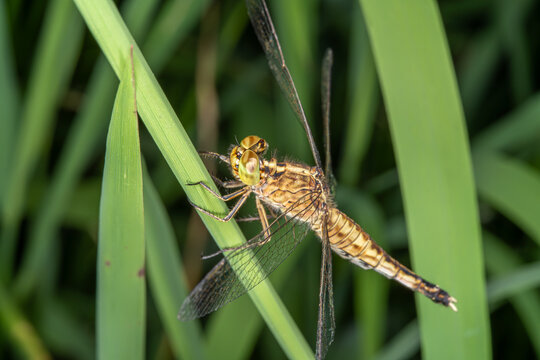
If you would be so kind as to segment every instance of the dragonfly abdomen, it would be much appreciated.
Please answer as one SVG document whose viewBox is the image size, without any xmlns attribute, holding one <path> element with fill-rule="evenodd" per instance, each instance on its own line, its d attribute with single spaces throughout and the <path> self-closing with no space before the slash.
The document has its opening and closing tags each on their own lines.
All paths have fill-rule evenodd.
<svg viewBox="0 0 540 360">
<path fill-rule="evenodd" d="M 392 257 L 377 244 L 370 237 L 359 225 L 341 211 L 335 208 L 330 208 L 327 220 L 328 237 L 331 244 L 332 250 L 342 257 L 359 266 L 365 269 L 372 269 L 390 279 L 395 280 L 410 289 L 421 293 L 436 303 L 440 303 L 451 308 L 456 311 L 457 309 L 454 303 L 456 300 L 438 286 L 427 281 L 403 265 L 398 261 Z M 320 230 L 315 229 L 320 236 Z"/>
</svg>

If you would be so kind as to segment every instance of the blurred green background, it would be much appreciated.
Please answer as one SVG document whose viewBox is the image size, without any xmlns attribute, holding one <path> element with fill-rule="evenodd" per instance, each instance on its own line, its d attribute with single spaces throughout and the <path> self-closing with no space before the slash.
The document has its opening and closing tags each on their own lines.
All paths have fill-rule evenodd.
<svg viewBox="0 0 540 360">
<path fill-rule="evenodd" d="M 320 64 L 325 48 L 334 49 L 331 116 L 332 159 L 337 182 L 337 204 L 399 261 L 412 267 L 459 298 L 460 317 L 418 298 L 396 284 L 334 257 L 334 283 L 337 332 L 327 358 L 400 359 L 437 356 L 433 346 L 449 358 L 478 355 L 483 358 L 540 358 L 540 108 L 538 63 L 540 55 L 540 4 L 531 0 L 453 0 L 436 2 L 416 0 L 403 9 L 391 2 L 366 0 L 302 1 L 269 0 L 269 6 L 286 58 L 321 153 Z M 96 357 L 96 271 L 99 213 L 107 131 L 119 82 L 101 50 L 118 35 L 103 27 L 101 35 L 89 32 L 84 22 L 107 12 L 101 7 L 92 12 L 89 1 L 52 0 L 39 2 L 8 0 L 0 2 L 0 198 L 2 209 L 0 248 L 0 358 L 89 359 Z M 256 134 L 267 139 L 273 155 L 313 165 L 307 142 L 275 82 L 249 22 L 244 1 L 174 0 L 125 0 L 116 3 L 129 30 L 196 148 L 224 153 L 244 136 Z M 140 143 L 146 166 L 144 197 L 148 260 L 157 259 L 149 268 L 145 314 L 146 326 L 142 357 L 156 359 L 182 358 L 279 359 L 290 353 L 280 346 L 247 296 L 199 322 L 179 323 L 175 317 L 189 287 L 193 287 L 216 262 L 200 260 L 200 255 L 218 249 L 187 201 L 185 193 L 145 126 L 140 126 Z M 313 350 L 315 341 L 321 245 L 311 235 L 270 278 L 290 315 Z M 414 174 L 424 171 L 420 133 L 445 150 L 430 160 L 453 174 L 432 179 L 428 168 L 421 189 L 414 188 Z M 448 240 L 422 243 L 431 230 L 447 231 Z M 475 322 L 479 316 L 478 333 L 466 332 L 467 326 L 447 325 L 447 321 Z M 472 171 L 476 188 L 454 188 L 462 173 L 466 181 Z M 226 168 L 208 162 L 210 173 L 230 178 Z M 476 201 L 471 205 L 437 197 L 449 195 Z M 433 212 L 451 220 L 443 224 L 429 222 Z M 427 122 L 405 122 L 416 110 Z M 462 222 L 466 230 L 441 230 Z M 259 228 L 242 225 L 247 237 Z M 392 37 L 395 33 L 403 37 L 393 48 Z M 251 204 L 241 214 L 253 214 Z M 454 93 L 454 72 L 459 93 Z M 106 54 L 122 51 L 111 47 Z"/>
</svg>

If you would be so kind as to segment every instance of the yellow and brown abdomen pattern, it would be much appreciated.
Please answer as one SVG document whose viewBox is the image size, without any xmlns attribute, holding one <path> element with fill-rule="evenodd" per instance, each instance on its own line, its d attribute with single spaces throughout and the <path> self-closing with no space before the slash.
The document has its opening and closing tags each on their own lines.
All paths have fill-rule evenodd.
<svg viewBox="0 0 540 360">
<path fill-rule="evenodd" d="M 332 250 L 342 257 L 359 266 L 365 269 L 372 269 L 390 279 L 395 280 L 411 290 L 419 292 L 426 296 L 433 301 L 454 308 L 453 302 L 456 302 L 449 294 L 438 286 L 427 281 L 403 265 L 392 257 L 370 238 L 370 237 L 359 225 L 339 210 L 335 208 L 330 208 L 327 223 L 328 235 Z M 320 227 L 315 230 L 319 236 L 323 235 Z"/>
</svg>

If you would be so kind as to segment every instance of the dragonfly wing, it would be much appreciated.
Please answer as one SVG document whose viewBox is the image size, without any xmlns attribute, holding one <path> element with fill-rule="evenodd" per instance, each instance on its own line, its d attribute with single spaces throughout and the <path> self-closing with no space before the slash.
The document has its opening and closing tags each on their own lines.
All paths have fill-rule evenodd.
<svg viewBox="0 0 540 360">
<path fill-rule="evenodd" d="M 335 185 L 335 178 L 332 172 L 331 152 L 330 129 L 330 106 L 331 86 L 331 82 L 333 59 L 333 52 L 329 47 L 325 53 L 322 65 L 321 78 L 321 99 L 323 119 L 324 140 L 325 158 L 325 171 L 324 171 L 328 184 L 333 192 Z"/>
<path fill-rule="evenodd" d="M 320 279 L 319 306 L 319 313 L 317 331 L 316 358 L 323 359 L 326 355 L 328 349 L 334 338 L 335 326 L 335 320 L 333 298 L 332 267 L 332 256 L 326 223 L 326 216 L 323 225 L 322 252 L 322 259 Z"/>
<path fill-rule="evenodd" d="M 193 290 L 184 302 L 177 317 L 184 321 L 201 317 L 218 309 L 242 295 L 264 280 L 273 270 L 285 260 L 305 236 L 309 228 L 304 224 L 310 216 L 315 216 L 318 209 L 314 209 L 320 193 L 313 192 L 302 197 L 276 219 L 265 229 L 241 247 L 225 253 L 225 258 L 218 263 Z M 291 213 L 298 214 L 291 218 Z"/>
<path fill-rule="evenodd" d="M 280 87 L 285 95 L 297 118 L 305 130 L 317 167 L 322 168 L 319 154 L 317 149 L 299 97 L 290 73 L 286 65 L 279 41 L 266 5 L 263 0 L 246 0 L 248 13 L 256 34 L 262 46 L 267 58 L 270 68 Z"/>
</svg>

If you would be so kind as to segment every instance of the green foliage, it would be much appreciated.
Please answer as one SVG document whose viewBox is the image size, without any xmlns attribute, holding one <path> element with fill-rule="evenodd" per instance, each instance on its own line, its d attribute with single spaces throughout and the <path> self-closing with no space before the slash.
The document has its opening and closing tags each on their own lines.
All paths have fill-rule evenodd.
<svg viewBox="0 0 540 360">
<path fill-rule="evenodd" d="M 212 181 L 195 149 L 226 153 L 231 143 L 253 133 L 265 138 L 277 157 L 312 163 L 305 137 L 274 81 L 250 25 L 243 1 L 125 0 L 119 12 L 112 0 L 53 0 L 31 3 L 29 10 L 18 0 L 0 2 L 0 208 L 0 358 L 128 358 L 249 359 L 312 358 L 316 331 L 320 245 L 309 236 L 269 279 L 241 298 L 202 321 L 179 322 L 175 316 L 187 293 L 215 263 L 200 260 L 200 253 L 215 252 L 214 238 L 220 248 L 240 243 L 260 228 L 255 224 L 220 223 L 202 215 L 204 226 L 199 226 L 186 198 L 221 215 L 228 207 L 187 182 Z M 540 153 L 540 95 L 533 65 L 538 63 L 540 29 L 533 24 L 540 7 L 531 0 L 468 1 L 396 0 L 322 1 L 318 2 L 267 0 L 284 52 L 317 141 L 322 146 L 319 79 L 321 57 L 327 47 L 334 49 L 331 118 L 333 161 L 337 178 L 336 199 L 338 206 L 367 230 L 389 253 L 458 298 L 458 314 L 433 303 L 407 291 L 375 273 L 364 271 L 335 256 L 334 281 L 337 333 L 327 358 L 404 359 L 420 355 L 427 358 L 540 357 L 539 243 Z M 227 169 L 210 165 L 220 177 L 231 177 Z M 130 46 L 134 46 L 134 87 L 130 62 Z M 141 129 L 133 112 L 135 91 Z M 241 216 L 255 214 L 250 206 Z"/>
<path fill-rule="evenodd" d="M 119 86 L 108 131 L 100 206 L 98 239 L 96 320 L 97 352 L 98 357 L 106 359 L 119 358 L 144 359 L 145 339 L 146 294 L 145 285 L 145 243 L 142 170 L 135 88 L 135 80 L 129 51 L 125 51 Z"/>
<path fill-rule="evenodd" d="M 427 358 L 449 359 L 464 358 L 486 359 L 490 357 L 490 339 L 480 238 L 480 228 L 465 125 L 456 83 L 436 6 L 433 2 L 419 1 L 408 3 L 397 1 L 378 2 L 366 0 L 362 2 L 387 111 L 394 145 L 412 253 L 413 267 L 430 281 L 434 281 L 458 299 L 459 312 L 454 314 L 441 307 L 435 307 L 418 294 L 422 350 Z M 400 62 L 393 58 L 393 53 L 400 53 Z"/>
</svg>

